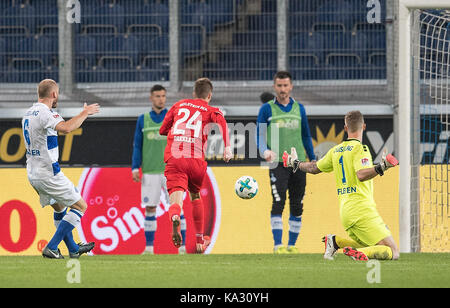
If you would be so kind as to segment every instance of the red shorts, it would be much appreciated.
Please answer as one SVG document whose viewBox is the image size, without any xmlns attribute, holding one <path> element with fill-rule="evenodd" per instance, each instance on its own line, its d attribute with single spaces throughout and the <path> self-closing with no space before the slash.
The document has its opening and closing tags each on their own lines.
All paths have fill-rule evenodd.
<svg viewBox="0 0 450 308">
<path fill-rule="evenodd" d="M 177 159 L 172 157 L 167 161 L 165 169 L 164 174 L 167 180 L 167 189 L 170 194 L 175 191 L 185 191 L 187 190 L 192 193 L 198 193 L 201 189 L 206 172 L 207 168 L 207 162 L 203 160 L 199 159 L 191 158 L 181 158 Z"/>
</svg>

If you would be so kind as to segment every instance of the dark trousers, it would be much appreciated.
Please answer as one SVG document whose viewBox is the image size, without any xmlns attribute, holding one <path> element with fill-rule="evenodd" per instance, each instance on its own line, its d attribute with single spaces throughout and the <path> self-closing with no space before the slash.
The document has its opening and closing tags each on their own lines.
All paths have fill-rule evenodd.
<svg viewBox="0 0 450 308">
<path fill-rule="evenodd" d="M 284 168 L 283 163 L 279 163 L 277 167 L 269 170 L 271 185 L 271 189 L 273 200 L 271 215 L 281 215 L 283 212 L 286 200 L 287 191 L 289 191 L 290 209 L 290 214 L 294 216 L 301 216 L 303 212 L 303 198 L 305 193 L 306 181 L 306 174 L 298 169 L 294 174 L 291 168 Z"/>
</svg>

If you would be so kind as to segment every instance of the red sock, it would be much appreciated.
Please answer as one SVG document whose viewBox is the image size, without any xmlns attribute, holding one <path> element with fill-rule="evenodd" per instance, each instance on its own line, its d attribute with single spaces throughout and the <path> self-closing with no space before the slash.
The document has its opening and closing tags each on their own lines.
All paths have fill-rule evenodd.
<svg viewBox="0 0 450 308">
<path fill-rule="evenodd" d="M 180 205 L 175 203 L 169 207 L 169 212 L 168 210 L 170 220 L 172 221 L 172 217 L 175 215 L 181 216 L 181 207 Z"/>
<path fill-rule="evenodd" d="M 204 220 L 204 210 L 203 203 L 201 199 L 197 199 L 193 201 L 192 200 L 192 205 L 193 211 L 192 209 L 194 223 L 196 232 L 196 239 L 197 243 L 203 244 Z"/>
</svg>

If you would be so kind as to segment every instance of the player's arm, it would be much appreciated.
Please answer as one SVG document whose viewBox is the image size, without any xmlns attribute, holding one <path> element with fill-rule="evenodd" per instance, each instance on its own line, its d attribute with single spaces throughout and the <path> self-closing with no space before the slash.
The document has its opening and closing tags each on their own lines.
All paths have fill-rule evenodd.
<svg viewBox="0 0 450 308">
<path fill-rule="evenodd" d="M 220 111 L 213 113 L 213 122 L 217 123 L 221 132 L 224 142 L 225 146 L 223 158 L 225 162 L 229 162 L 231 159 L 233 155 L 230 144 L 229 131 L 227 123 L 223 115 Z"/>
<path fill-rule="evenodd" d="M 316 161 L 311 161 L 313 162 L 298 162 L 297 165 L 297 169 L 302 171 L 302 172 L 314 174 L 317 174 L 322 172 L 318 167 Z"/>
<path fill-rule="evenodd" d="M 277 154 L 268 147 L 267 140 L 267 132 L 269 123 L 269 119 L 271 116 L 271 109 L 269 104 L 264 104 L 260 109 L 258 114 L 257 121 L 257 127 L 256 140 L 257 146 L 260 152 L 264 158 L 267 162 L 272 162 L 277 159 Z"/>
<path fill-rule="evenodd" d="M 93 115 L 99 112 L 100 108 L 99 104 L 95 104 L 87 105 L 87 103 L 85 103 L 82 112 L 76 116 L 75 116 L 71 119 L 67 121 L 63 121 L 59 123 L 55 126 L 55 130 L 60 133 L 67 134 L 73 131 L 81 126 L 83 122 L 87 119 L 88 116 Z"/>
<path fill-rule="evenodd" d="M 283 163 L 284 167 L 292 167 L 294 174 L 297 170 L 301 170 L 301 171 L 306 173 L 317 174 L 322 172 L 318 167 L 316 161 L 306 162 L 301 162 L 298 160 L 298 156 L 296 152 L 296 151 L 295 147 L 291 148 L 291 154 L 289 154 L 285 151 L 283 154 Z"/>
<path fill-rule="evenodd" d="M 304 106 L 302 104 L 298 103 L 300 106 L 300 112 L 302 120 L 301 122 L 302 128 L 301 133 L 302 131 L 302 141 L 306 152 L 310 161 L 315 161 L 316 159 L 312 142 L 312 139 L 306 113 Z"/>
<path fill-rule="evenodd" d="M 143 128 L 144 116 L 140 116 L 136 122 L 136 126 L 133 144 L 132 163 L 132 178 L 134 182 L 140 182 L 140 177 L 139 168 L 141 167 L 142 161 L 142 155 L 143 135 L 142 130 Z"/>
<path fill-rule="evenodd" d="M 174 119 L 174 114 L 175 106 L 172 106 L 165 116 L 159 132 L 161 136 L 167 136 L 169 133 L 172 127 Z"/>
<path fill-rule="evenodd" d="M 374 178 L 378 175 L 383 176 L 385 171 L 390 168 L 395 166 L 398 165 L 398 160 L 391 154 L 387 154 L 387 150 L 385 149 L 382 156 L 381 162 L 374 166 L 373 168 L 361 169 L 357 171 L 357 176 L 359 181 L 362 182 L 373 179 Z"/>
</svg>

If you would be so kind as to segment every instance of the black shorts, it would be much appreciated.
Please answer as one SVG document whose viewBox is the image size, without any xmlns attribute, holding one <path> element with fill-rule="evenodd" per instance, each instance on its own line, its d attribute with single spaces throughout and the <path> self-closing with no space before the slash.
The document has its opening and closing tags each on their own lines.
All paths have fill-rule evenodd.
<svg viewBox="0 0 450 308">
<path fill-rule="evenodd" d="M 290 214 L 294 216 L 301 216 L 303 212 L 303 198 L 305 193 L 306 181 L 306 173 L 298 170 L 294 173 L 292 168 L 287 168 L 283 167 L 283 163 L 279 163 L 277 167 L 269 170 L 269 173 L 271 185 L 271 189 L 273 201 L 271 215 L 281 215 L 284 209 L 287 193 L 289 190 L 290 210 Z"/>
</svg>

